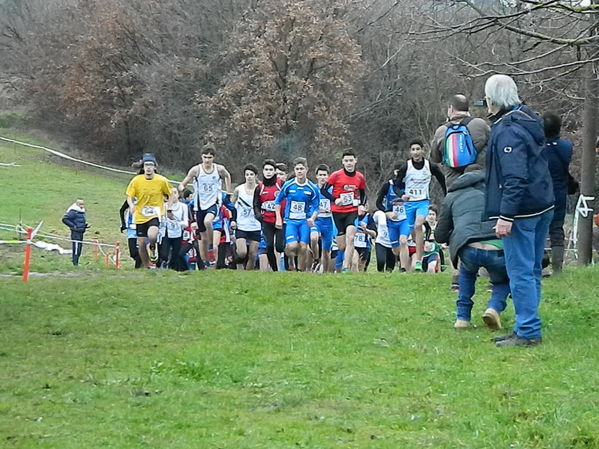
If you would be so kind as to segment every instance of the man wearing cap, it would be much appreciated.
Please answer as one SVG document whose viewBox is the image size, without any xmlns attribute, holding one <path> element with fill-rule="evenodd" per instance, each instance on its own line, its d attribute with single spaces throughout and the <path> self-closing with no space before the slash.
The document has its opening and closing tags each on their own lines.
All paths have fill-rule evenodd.
<svg viewBox="0 0 599 449">
<path fill-rule="evenodd" d="M 127 201 L 129 206 L 129 210 L 133 213 L 133 219 L 136 225 L 137 242 L 143 267 L 150 267 L 150 258 L 145 243 L 146 237 L 149 241 L 150 247 L 155 249 L 158 236 L 160 221 L 160 217 L 164 216 L 164 202 L 171 192 L 171 188 L 166 178 L 156 173 L 156 159 L 153 154 L 147 153 L 142 157 L 143 173 L 136 176 L 132 179 L 126 190 Z"/>
</svg>

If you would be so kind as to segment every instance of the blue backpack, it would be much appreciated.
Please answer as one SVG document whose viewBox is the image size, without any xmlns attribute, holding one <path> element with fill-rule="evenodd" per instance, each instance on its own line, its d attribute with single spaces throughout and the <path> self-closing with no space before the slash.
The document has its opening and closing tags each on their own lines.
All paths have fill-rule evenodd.
<svg viewBox="0 0 599 449">
<path fill-rule="evenodd" d="M 467 166 L 475 162 L 477 157 L 477 152 L 470 133 L 467 126 L 472 119 L 471 117 L 467 117 L 457 124 L 448 123 L 444 138 L 443 149 L 443 164 L 452 168 L 458 168 Z"/>
</svg>

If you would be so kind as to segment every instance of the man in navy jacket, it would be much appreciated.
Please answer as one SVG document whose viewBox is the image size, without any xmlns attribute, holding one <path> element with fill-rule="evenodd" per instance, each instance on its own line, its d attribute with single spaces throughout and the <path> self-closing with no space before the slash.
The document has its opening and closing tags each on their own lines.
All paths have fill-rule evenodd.
<svg viewBox="0 0 599 449">
<path fill-rule="evenodd" d="M 83 200 L 79 199 L 68 208 L 62 220 L 63 223 L 70 228 L 71 232 L 72 248 L 72 261 L 74 266 L 78 265 L 80 256 L 82 251 L 82 245 L 83 235 L 89 226 L 86 221 L 85 204 Z"/>
<path fill-rule="evenodd" d="M 496 236 L 503 239 L 507 271 L 510 279 L 510 287 L 515 308 L 516 320 L 513 333 L 495 339 L 497 346 L 531 346 L 541 343 L 541 322 L 538 312 L 541 295 L 541 278 L 544 243 L 553 214 L 554 202 L 553 188 L 546 155 L 543 125 L 537 115 L 522 103 L 518 96 L 517 87 L 513 79 L 505 75 L 493 75 L 485 83 L 485 93 L 492 124 L 487 156 L 486 197 L 486 217 L 496 220 L 495 228 Z"/>
</svg>

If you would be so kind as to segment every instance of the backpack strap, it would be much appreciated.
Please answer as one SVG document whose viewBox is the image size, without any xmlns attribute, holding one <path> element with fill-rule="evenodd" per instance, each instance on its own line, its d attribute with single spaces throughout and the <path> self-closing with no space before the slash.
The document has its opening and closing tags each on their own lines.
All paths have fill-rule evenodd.
<svg viewBox="0 0 599 449">
<path fill-rule="evenodd" d="M 473 119 L 473 117 L 467 116 L 458 123 L 461 125 L 467 126 Z"/>
</svg>

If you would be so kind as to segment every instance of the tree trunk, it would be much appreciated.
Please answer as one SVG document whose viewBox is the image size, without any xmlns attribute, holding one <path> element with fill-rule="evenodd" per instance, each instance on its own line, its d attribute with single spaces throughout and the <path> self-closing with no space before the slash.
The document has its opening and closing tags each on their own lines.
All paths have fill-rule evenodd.
<svg viewBox="0 0 599 449">
<path fill-rule="evenodd" d="M 583 140 L 583 151 L 581 163 L 581 195 L 595 197 L 595 186 L 596 154 L 595 147 L 597 136 L 597 122 L 599 118 L 597 110 L 599 87 L 597 68 L 594 64 L 589 64 L 587 74 L 585 104 L 583 120 L 583 127 L 584 131 Z M 593 217 L 594 211 L 593 205 L 594 201 L 589 201 L 588 205 L 592 210 L 586 217 L 580 216 L 578 228 L 578 244 L 579 264 L 584 265 L 590 264 L 592 260 Z"/>
</svg>

